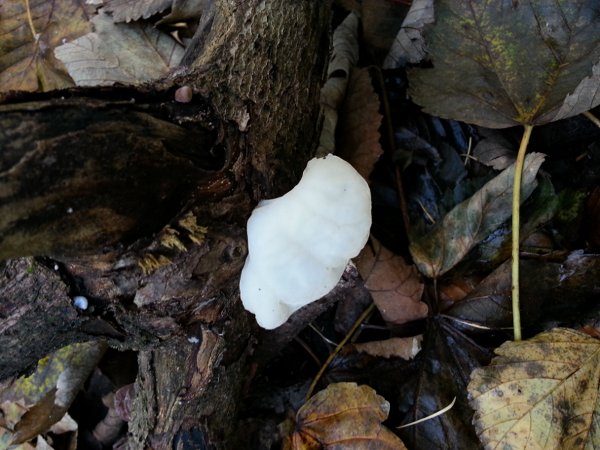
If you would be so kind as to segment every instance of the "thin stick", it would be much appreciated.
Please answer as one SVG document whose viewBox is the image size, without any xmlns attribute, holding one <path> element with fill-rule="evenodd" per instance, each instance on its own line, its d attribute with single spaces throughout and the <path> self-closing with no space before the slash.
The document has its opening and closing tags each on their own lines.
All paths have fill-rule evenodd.
<svg viewBox="0 0 600 450">
<path fill-rule="evenodd" d="M 589 111 L 587 111 L 583 113 L 582 114 L 591 121 L 597 126 L 600 127 L 600 119 L 599 119 L 593 114 Z"/>
<path fill-rule="evenodd" d="M 340 342 L 321 367 L 319 371 L 313 380 L 310 386 L 306 395 L 305 400 L 307 400 L 311 397 L 314 390 L 316 386 L 323 374 L 335 357 L 343 347 L 350 339 L 355 332 L 359 327 L 367 318 L 373 311 L 376 305 L 373 302 L 360 316 L 353 325 L 342 341 Z"/>
<path fill-rule="evenodd" d="M 454 405 L 456 401 L 456 397 L 454 397 L 452 401 L 449 405 L 438 411 L 430 415 L 409 423 L 397 427 L 395 428 L 400 429 L 412 426 L 432 419 L 445 413 L 451 409 Z"/>
<path fill-rule="evenodd" d="M 519 303 L 519 274 L 520 216 L 520 201 L 521 181 L 526 151 L 533 127 L 532 125 L 525 125 L 524 133 L 521 141 L 515 166 L 513 186 L 512 213 L 512 285 L 511 283 L 512 295 L 513 323 L 515 341 L 520 341 L 522 336 L 521 331 L 520 308 Z"/>
</svg>

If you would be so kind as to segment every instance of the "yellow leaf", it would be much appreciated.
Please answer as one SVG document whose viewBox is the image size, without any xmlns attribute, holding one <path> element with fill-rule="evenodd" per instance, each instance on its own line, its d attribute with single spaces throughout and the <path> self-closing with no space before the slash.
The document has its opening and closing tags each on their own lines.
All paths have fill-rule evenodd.
<svg viewBox="0 0 600 450">
<path fill-rule="evenodd" d="M 359 386 L 354 383 L 336 383 L 317 393 L 302 406 L 296 416 L 296 424 L 293 433 L 287 440 L 288 447 L 294 450 L 309 449 L 346 449 L 351 448 L 355 450 L 402 450 L 406 448 L 397 436 L 380 423 L 387 418 L 389 410 L 389 403 L 368 386 Z"/>
<path fill-rule="evenodd" d="M 474 421 L 480 439 L 487 449 L 526 449 L 530 450 L 573 449 L 600 449 L 600 341 L 577 331 L 557 328 L 540 334 L 527 341 L 508 342 L 496 349 L 497 356 L 488 367 L 474 370 L 468 388 L 472 406 L 476 410 Z"/>
<path fill-rule="evenodd" d="M 103 342 L 86 342 L 72 344 L 62 348 L 39 361 L 35 372 L 28 376 L 19 378 L 15 380 L 0 391 L 0 413 L 7 421 L 2 425 L 13 432 L 10 438 L 13 444 L 22 443 L 46 431 L 63 417 L 91 372 L 102 356 L 106 347 Z M 3 443 L 0 439 L 0 449 Z"/>
<path fill-rule="evenodd" d="M 87 19 L 88 15 L 83 2 L 70 0 L 53 1 L 41 0 L 6 0 L 1 3 L 0 38 L 0 90 L 5 91 L 13 90 L 36 91 L 45 91 L 73 86 L 73 84 L 64 67 L 54 56 L 53 49 L 62 43 L 70 41 L 90 31 L 91 27 Z"/>
</svg>

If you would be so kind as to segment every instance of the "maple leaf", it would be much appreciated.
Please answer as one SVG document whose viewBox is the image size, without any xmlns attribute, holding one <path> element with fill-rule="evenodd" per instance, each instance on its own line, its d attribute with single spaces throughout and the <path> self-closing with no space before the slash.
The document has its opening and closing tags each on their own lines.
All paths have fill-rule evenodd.
<svg viewBox="0 0 600 450">
<path fill-rule="evenodd" d="M 455 0 L 442 0 L 436 3 L 436 23 L 425 34 L 429 54 L 434 68 L 420 68 L 409 71 L 410 92 L 415 101 L 432 115 L 461 120 L 491 128 L 502 128 L 521 124 L 537 125 L 572 116 L 587 111 L 600 103 L 600 33 L 600 15 L 594 0 L 552 2 L 533 0 L 525 2 L 503 1 L 488 2 Z"/>
<path fill-rule="evenodd" d="M 354 383 L 335 383 L 311 397 L 299 410 L 296 416 L 296 424 L 291 436 L 287 436 L 284 442 L 284 449 L 292 450 L 311 449 L 335 449 L 350 448 L 358 450 L 402 450 L 406 448 L 397 436 L 380 423 L 387 418 L 390 406 L 387 401 L 368 386 L 359 386 Z"/>
</svg>

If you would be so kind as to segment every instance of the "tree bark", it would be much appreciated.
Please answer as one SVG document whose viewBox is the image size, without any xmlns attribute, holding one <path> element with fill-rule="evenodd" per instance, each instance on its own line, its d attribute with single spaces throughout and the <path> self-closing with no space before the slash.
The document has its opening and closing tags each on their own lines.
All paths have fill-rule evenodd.
<svg viewBox="0 0 600 450">
<path fill-rule="evenodd" d="M 243 448 L 243 438 L 234 432 L 237 405 L 253 369 L 252 353 L 259 336 L 253 318 L 244 311 L 239 301 L 238 280 L 246 253 L 245 223 L 257 200 L 282 194 L 295 184 L 316 146 L 320 129 L 319 94 L 328 58 L 331 3 L 306 0 L 217 0 L 204 11 L 200 27 L 185 57 L 186 66 L 160 82 L 137 89 L 83 89 L 40 95 L 11 95 L 0 108 L 0 249 L 0 267 L 0 347 L 6 349 L 0 357 L 0 379 L 28 371 L 42 355 L 71 342 L 103 338 L 116 348 L 139 350 L 139 368 L 129 442 L 130 448 Z M 189 85 L 195 93 L 191 104 L 180 104 L 172 100 L 175 87 Z M 91 305 L 84 311 L 71 304 L 73 295 L 85 295 Z"/>
</svg>

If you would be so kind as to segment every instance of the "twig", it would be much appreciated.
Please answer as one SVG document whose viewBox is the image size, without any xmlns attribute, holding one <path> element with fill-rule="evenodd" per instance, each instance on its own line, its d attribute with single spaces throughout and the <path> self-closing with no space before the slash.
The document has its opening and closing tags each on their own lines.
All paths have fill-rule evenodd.
<svg viewBox="0 0 600 450">
<path fill-rule="evenodd" d="M 526 151 L 533 127 L 532 125 L 525 125 L 523 136 L 520 145 L 514 171 L 512 210 L 512 282 L 511 286 L 512 294 L 513 323 L 514 331 L 514 341 L 520 341 L 522 336 L 521 331 L 521 326 L 519 300 L 519 274 L 520 216 L 520 201 L 521 181 Z"/>
<path fill-rule="evenodd" d="M 587 111 L 583 113 L 582 114 L 591 121 L 597 126 L 600 127 L 600 119 L 599 119 L 593 114 L 589 111 Z"/>
<path fill-rule="evenodd" d="M 295 338 L 294 336 L 294 341 L 298 343 L 309 355 L 313 360 L 316 363 L 317 367 L 321 367 L 321 362 L 319 359 L 312 350 L 303 340 L 296 336 Z"/>
<path fill-rule="evenodd" d="M 359 317 L 353 325 L 346 335 L 329 356 L 313 380 L 307 392 L 305 399 L 307 401 L 312 395 L 315 388 L 325 371 L 331 363 L 335 357 L 343 347 L 350 339 L 355 332 L 359 327 L 364 320 L 372 313 L 375 307 L 373 302 Z"/>
<path fill-rule="evenodd" d="M 430 415 L 409 423 L 397 427 L 395 428 L 400 429 L 415 425 L 432 419 L 445 413 L 451 409 L 454 405 L 456 401 L 456 397 L 454 397 L 452 401 L 449 405 L 438 411 Z"/>
</svg>

